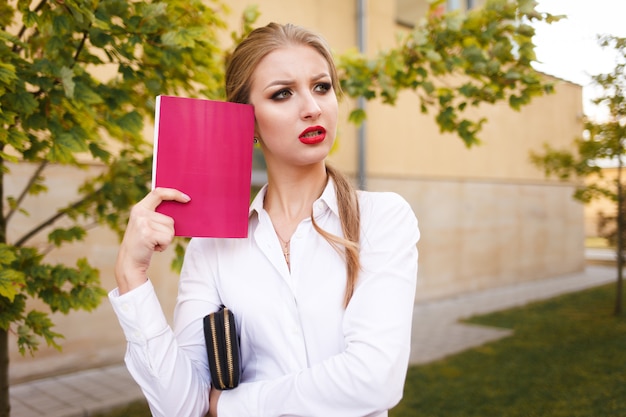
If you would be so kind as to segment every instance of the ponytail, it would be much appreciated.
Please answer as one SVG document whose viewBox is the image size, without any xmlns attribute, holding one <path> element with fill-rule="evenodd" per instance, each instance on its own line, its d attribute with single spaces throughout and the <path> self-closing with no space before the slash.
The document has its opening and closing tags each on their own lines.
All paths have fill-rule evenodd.
<svg viewBox="0 0 626 417">
<path fill-rule="evenodd" d="M 334 182 L 336 195 L 338 203 L 339 215 L 344 238 L 332 234 L 320 228 L 315 221 L 312 214 L 311 219 L 315 230 L 319 233 L 337 250 L 344 253 L 346 264 L 347 283 L 344 298 L 344 306 L 346 308 L 354 292 L 358 278 L 358 274 L 361 266 L 359 257 L 360 225 L 360 218 L 357 194 L 355 189 L 350 182 L 347 177 L 337 170 L 327 165 L 326 168 L 328 174 Z"/>
</svg>

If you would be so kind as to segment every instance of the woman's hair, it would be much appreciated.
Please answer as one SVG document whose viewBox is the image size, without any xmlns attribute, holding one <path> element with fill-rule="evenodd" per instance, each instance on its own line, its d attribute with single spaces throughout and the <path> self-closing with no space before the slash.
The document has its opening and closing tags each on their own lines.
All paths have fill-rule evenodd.
<svg viewBox="0 0 626 417">
<path fill-rule="evenodd" d="M 337 72 L 330 49 L 322 37 L 304 28 L 290 24 L 282 25 L 275 23 L 271 23 L 266 26 L 255 29 L 240 43 L 229 58 L 226 73 L 226 95 L 228 101 L 240 103 L 249 103 L 250 92 L 253 74 L 260 61 L 270 53 L 280 48 L 292 45 L 303 45 L 313 47 L 328 63 L 332 85 L 334 90 L 339 94 L 340 89 Z M 360 229 L 360 220 L 358 202 L 356 191 L 346 176 L 327 164 L 326 168 L 328 175 L 334 180 L 339 209 L 339 214 L 344 238 L 339 237 L 325 231 L 318 226 L 312 214 L 311 218 L 314 227 L 330 244 L 338 250 L 343 246 L 346 261 L 347 275 L 347 282 L 343 306 L 347 306 L 353 294 L 360 269 L 359 251 Z"/>
</svg>

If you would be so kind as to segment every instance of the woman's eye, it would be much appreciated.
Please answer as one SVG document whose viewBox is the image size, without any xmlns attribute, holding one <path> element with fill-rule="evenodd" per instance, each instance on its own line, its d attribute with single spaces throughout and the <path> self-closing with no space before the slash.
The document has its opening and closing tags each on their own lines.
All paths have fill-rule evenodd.
<svg viewBox="0 0 626 417">
<path fill-rule="evenodd" d="M 282 89 L 273 94 L 271 97 L 274 100 L 280 100 L 288 98 L 292 93 L 287 89 Z"/>
<path fill-rule="evenodd" d="M 330 83 L 320 83 L 316 85 L 314 89 L 316 92 L 325 93 L 331 90 L 332 86 Z"/>
</svg>

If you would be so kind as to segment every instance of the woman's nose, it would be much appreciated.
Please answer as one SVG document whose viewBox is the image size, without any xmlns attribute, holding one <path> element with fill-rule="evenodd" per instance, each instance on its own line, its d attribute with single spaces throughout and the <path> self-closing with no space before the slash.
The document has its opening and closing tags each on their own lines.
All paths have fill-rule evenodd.
<svg viewBox="0 0 626 417">
<path fill-rule="evenodd" d="M 321 108 L 315 97 L 311 93 L 303 95 L 302 110 L 302 119 L 311 119 L 316 120 L 321 114 Z"/>
</svg>

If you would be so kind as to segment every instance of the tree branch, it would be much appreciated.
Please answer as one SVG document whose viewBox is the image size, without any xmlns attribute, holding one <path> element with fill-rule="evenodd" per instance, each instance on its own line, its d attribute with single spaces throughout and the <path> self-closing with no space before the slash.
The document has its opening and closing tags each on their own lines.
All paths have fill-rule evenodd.
<svg viewBox="0 0 626 417">
<path fill-rule="evenodd" d="M 43 7 L 47 2 L 47 0 L 41 0 L 41 2 L 37 5 L 33 11 L 36 12 L 42 9 Z M 24 34 L 26 30 L 26 26 L 24 25 L 23 25 L 18 33 L 17 38 L 20 39 Z M 16 44 L 15 43 L 12 49 L 12 52 L 17 53 L 22 49 Z"/>
<path fill-rule="evenodd" d="M 40 251 L 40 254 L 44 255 L 44 256 L 50 253 L 57 246 L 50 244 L 46 247 L 46 248 Z M 87 224 L 83 226 L 82 227 L 87 231 L 91 230 L 95 228 L 99 225 L 99 223 L 95 221 L 92 222 Z"/>
<path fill-rule="evenodd" d="M 77 48 L 77 49 L 73 58 L 73 62 L 74 61 L 70 67 L 73 68 L 76 63 L 77 63 L 79 54 L 83 49 L 87 39 L 89 35 L 87 31 L 83 31 L 83 36 L 80 43 Z"/>
<path fill-rule="evenodd" d="M 65 209 L 59 211 L 55 214 L 50 217 L 28 232 L 15 242 L 13 246 L 19 247 L 23 246 L 27 241 L 47 227 L 51 226 L 57 221 L 63 217 L 67 215 L 68 211 L 69 211 L 78 207 L 87 201 L 93 196 L 96 195 L 100 192 L 101 188 L 99 189 L 81 199 L 69 206 Z"/>
<path fill-rule="evenodd" d="M 37 168 L 22 191 L 22 192 L 18 198 L 14 207 L 10 209 L 5 218 L 5 224 L 8 223 L 13 214 L 15 213 L 21 204 L 28 194 L 28 192 L 32 186 L 37 180 L 40 175 L 48 164 L 49 162 L 44 160 Z"/>
</svg>

